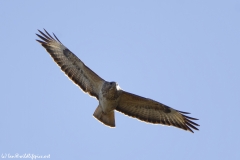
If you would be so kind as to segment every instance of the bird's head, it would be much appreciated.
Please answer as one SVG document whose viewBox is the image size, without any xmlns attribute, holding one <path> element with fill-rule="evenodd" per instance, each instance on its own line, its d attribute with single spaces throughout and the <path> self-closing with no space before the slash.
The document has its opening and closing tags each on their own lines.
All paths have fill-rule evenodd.
<svg viewBox="0 0 240 160">
<path fill-rule="evenodd" d="M 112 90 L 120 90 L 121 89 L 117 83 L 115 82 L 109 82 L 109 89 Z"/>
<path fill-rule="evenodd" d="M 118 96 L 118 90 L 120 90 L 120 88 L 116 82 L 105 82 L 102 88 L 102 92 L 105 97 L 112 98 L 116 98 L 114 97 Z"/>
</svg>

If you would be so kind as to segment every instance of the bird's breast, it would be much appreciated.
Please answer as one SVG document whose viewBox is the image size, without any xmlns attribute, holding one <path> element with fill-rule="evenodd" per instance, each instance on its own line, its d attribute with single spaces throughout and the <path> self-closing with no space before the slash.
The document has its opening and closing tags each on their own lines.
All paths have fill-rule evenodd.
<svg viewBox="0 0 240 160">
<path fill-rule="evenodd" d="M 118 103 L 118 99 L 112 100 L 110 100 L 104 97 L 100 97 L 99 101 L 100 105 L 101 106 L 104 113 L 107 113 L 113 110 L 117 107 Z"/>
</svg>

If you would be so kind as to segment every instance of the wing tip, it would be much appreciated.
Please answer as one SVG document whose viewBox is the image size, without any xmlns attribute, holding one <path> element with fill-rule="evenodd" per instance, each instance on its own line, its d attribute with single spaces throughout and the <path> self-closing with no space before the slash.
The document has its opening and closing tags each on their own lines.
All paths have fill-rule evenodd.
<svg viewBox="0 0 240 160">
<path fill-rule="evenodd" d="M 46 42 L 54 41 L 58 42 L 62 44 L 61 42 L 53 32 L 53 34 L 55 38 L 52 37 L 51 34 L 48 33 L 46 29 L 43 28 L 44 32 L 38 29 L 37 29 L 40 34 L 38 34 L 36 33 L 37 36 L 42 40 L 44 40 L 40 42 L 38 39 L 37 41 L 42 44 L 42 42 L 48 43 Z"/>
<path fill-rule="evenodd" d="M 199 126 L 200 126 L 200 125 L 192 121 L 193 120 L 198 120 L 200 119 L 190 117 L 183 114 L 181 114 L 184 118 L 184 124 L 187 128 L 187 130 L 193 133 L 194 133 L 192 129 L 196 130 L 200 130 L 196 127 Z"/>
</svg>

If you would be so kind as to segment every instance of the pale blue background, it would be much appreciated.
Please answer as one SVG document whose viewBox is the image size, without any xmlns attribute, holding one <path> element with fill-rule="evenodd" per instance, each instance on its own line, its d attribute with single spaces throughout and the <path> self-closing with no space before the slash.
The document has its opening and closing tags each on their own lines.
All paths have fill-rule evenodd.
<svg viewBox="0 0 240 160">
<path fill-rule="evenodd" d="M 233 0 L 173 1 L 136 1 L 61 1 L 13 1 L 1 0 L 0 5 L 0 40 L 1 54 L 0 63 L 1 73 L 0 86 L 1 90 L 0 103 L 0 154 L 29 153 L 39 155 L 51 154 L 51 159 L 62 160 L 88 159 L 93 160 L 97 159 L 112 160 L 133 159 L 140 160 L 153 159 L 170 160 L 174 159 L 195 160 L 211 159 L 224 160 L 229 159 L 240 160 L 240 132 L 239 128 L 240 96 L 240 0 Z M 93 70 L 106 80 L 111 81 L 117 81 L 123 90 L 156 100 L 179 110 L 190 112 L 192 117 L 199 118 L 200 130 L 193 134 L 173 127 L 167 127 L 159 125 L 150 125 L 116 112 L 116 129 L 111 129 L 98 122 L 92 115 L 98 102 L 84 93 L 63 74 L 44 49 L 35 41 L 37 30 L 43 28 L 55 33 L 62 42 Z"/>
</svg>

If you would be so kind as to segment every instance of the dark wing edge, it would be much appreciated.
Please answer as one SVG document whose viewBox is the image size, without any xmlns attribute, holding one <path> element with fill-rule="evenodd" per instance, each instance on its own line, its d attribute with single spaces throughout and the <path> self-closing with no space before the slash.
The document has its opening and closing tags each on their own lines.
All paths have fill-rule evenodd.
<svg viewBox="0 0 240 160">
<path fill-rule="evenodd" d="M 198 119 L 187 116 L 184 114 L 191 114 L 189 113 L 176 110 L 165 105 L 150 99 L 149 99 L 123 91 L 121 96 L 120 99 L 119 104 L 116 109 L 118 111 L 126 115 L 148 123 L 156 124 L 160 124 L 169 126 L 173 126 L 194 133 L 193 130 L 200 130 L 196 127 L 200 125 L 196 123 L 191 120 L 198 120 Z"/>
<path fill-rule="evenodd" d="M 85 92 L 92 96 L 96 97 L 98 100 L 98 94 L 101 87 L 105 81 L 89 68 L 74 54 L 67 48 L 61 43 L 54 33 L 53 32 L 53 37 L 44 29 L 45 33 L 39 30 L 38 30 L 40 34 L 35 34 L 42 40 L 35 40 L 37 41 L 44 47 L 61 69 L 69 78 Z"/>
</svg>

